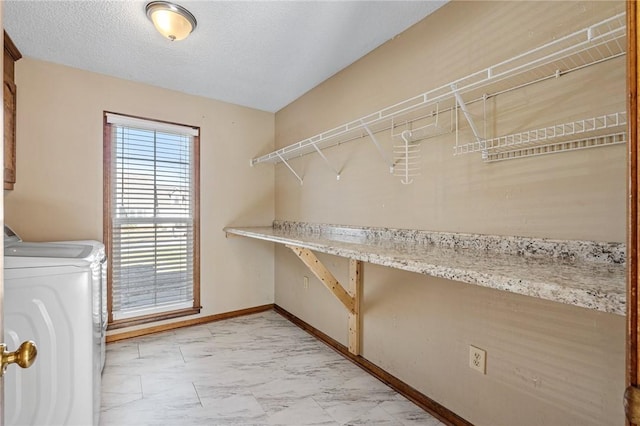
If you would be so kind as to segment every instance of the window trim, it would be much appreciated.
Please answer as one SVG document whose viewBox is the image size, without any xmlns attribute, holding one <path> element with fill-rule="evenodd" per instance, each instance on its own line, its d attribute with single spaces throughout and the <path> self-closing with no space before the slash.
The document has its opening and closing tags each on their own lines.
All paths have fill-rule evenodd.
<svg viewBox="0 0 640 426">
<path fill-rule="evenodd" d="M 108 326 L 109 330 L 150 323 L 200 313 L 201 308 L 200 285 L 200 128 L 196 126 L 184 125 L 178 123 L 107 111 L 103 111 L 103 236 L 107 258 L 107 296 Z M 193 172 L 194 186 L 193 237 L 193 307 L 189 308 L 117 320 L 113 320 L 112 269 L 112 257 L 113 241 L 111 217 L 112 197 L 111 189 L 112 143 L 112 124 L 108 122 L 108 113 L 133 120 L 142 120 L 159 123 L 161 128 L 165 126 L 173 126 L 190 127 L 197 131 L 197 135 L 193 135 L 193 144 L 194 168 Z"/>
</svg>

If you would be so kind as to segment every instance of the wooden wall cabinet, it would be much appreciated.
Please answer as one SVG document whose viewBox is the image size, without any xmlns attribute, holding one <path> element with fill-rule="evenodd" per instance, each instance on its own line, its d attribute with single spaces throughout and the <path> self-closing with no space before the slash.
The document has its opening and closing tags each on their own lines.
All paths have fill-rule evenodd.
<svg viewBox="0 0 640 426">
<path fill-rule="evenodd" d="M 16 96 L 15 73 L 15 61 L 19 60 L 22 56 L 7 33 L 4 31 L 4 127 L 4 190 L 12 190 L 16 181 Z"/>
</svg>

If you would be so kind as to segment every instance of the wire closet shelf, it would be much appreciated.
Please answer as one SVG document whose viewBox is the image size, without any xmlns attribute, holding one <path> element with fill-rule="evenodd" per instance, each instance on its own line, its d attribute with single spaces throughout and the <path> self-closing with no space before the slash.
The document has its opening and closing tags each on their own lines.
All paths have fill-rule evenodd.
<svg viewBox="0 0 640 426">
<path fill-rule="evenodd" d="M 549 145 L 553 138 L 562 138 L 550 152 L 563 151 L 562 143 L 570 145 L 577 140 L 565 140 L 570 136 L 583 136 L 584 140 L 591 138 L 593 142 L 578 144 L 585 147 L 602 145 L 603 137 L 608 138 L 604 143 L 623 143 L 622 128 L 626 123 L 626 113 L 618 113 L 604 116 L 605 129 L 620 128 L 619 132 L 591 135 L 592 130 L 603 130 L 599 123 L 604 118 L 598 117 L 492 139 L 485 139 L 476 132 L 472 119 L 466 114 L 466 104 L 475 102 L 549 79 L 555 78 L 580 69 L 626 55 L 626 28 L 625 13 L 620 13 L 595 24 L 513 57 L 509 59 L 347 123 L 259 157 L 250 160 L 251 166 L 261 163 L 284 163 L 295 174 L 287 160 L 317 152 L 327 161 L 321 150 L 350 141 L 370 137 L 393 172 L 393 159 L 389 160 L 374 136 L 379 132 L 393 129 L 399 123 L 410 123 L 435 115 L 434 107 L 441 112 L 461 109 L 474 131 L 476 141 L 466 144 L 455 143 L 454 154 L 463 154 L 481 151 L 486 161 L 506 159 L 505 151 L 521 150 L 534 144 Z M 517 148 L 515 140 L 522 141 L 522 146 Z M 569 149 L 577 149 L 575 144 Z M 573 130 L 567 131 L 570 126 Z"/>
<path fill-rule="evenodd" d="M 465 154 L 482 151 L 483 159 L 488 162 L 514 158 L 526 155 L 535 155 L 625 142 L 627 118 L 626 111 L 590 118 L 502 136 L 488 139 L 483 139 L 468 143 L 456 145 L 454 149 L 454 154 Z"/>
</svg>

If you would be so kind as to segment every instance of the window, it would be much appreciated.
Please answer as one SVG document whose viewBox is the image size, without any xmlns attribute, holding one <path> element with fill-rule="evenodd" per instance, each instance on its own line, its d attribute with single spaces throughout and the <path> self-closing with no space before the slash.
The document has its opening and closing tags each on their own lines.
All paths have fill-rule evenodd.
<svg viewBox="0 0 640 426">
<path fill-rule="evenodd" d="M 125 326 L 197 313 L 199 308 L 199 128 L 190 127 L 105 112 L 104 126 L 105 182 L 105 239 L 109 260 L 108 293 L 109 321 L 112 327 Z"/>
</svg>

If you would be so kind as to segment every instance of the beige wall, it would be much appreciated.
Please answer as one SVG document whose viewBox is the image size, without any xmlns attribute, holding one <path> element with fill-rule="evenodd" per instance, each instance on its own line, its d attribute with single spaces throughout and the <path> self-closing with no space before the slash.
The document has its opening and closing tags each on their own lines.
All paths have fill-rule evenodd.
<svg viewBox="0 0 640 426">
<path fill-rule="evenodd" d="M 269 224 L 274 215 L 273 194 L 274 170 L 267 168 L 249 170 L 248 158 L 273 147 L 274 119 L 273 114 L 26 58 L 16 63 L 17 105 L 17 180 L 14 191 L 5 191 L 5 219 L 24 239 L 33 241 L 91 239 L 102 240 L 102 185 L 103 181 L 102 124 L 104 110 L 198 126 L 201 130 L 201 289 L 202 315 L 209 315 L 273 302 L 273 247 L 239 239 L 226 239 L 222 228 L 230 224 Z"/>
<path fill-rule="evenodd" d="M 622 146 L 490 164 L 482 163 L 479 154 L 452 156 L 455 135 L 450 134 L 421 142 L 421 174 L 412 185 L 402 185 L 399 178 L 390 175 L 387 167 L 371 142 L 367 138 L 326 150 L 326 157 L 343 172 L 340 182 L 317 154 L 291 160 L 291 165 L 304 176 L 304 185 L 300 185 L 284 166 L 276 166 L 276 216 L 280 219 L 482 233 L 612 241 L 625 241 L 625 150 Z M 319 86 L 276 114 L 276 146 L 281 147 L 358 118 L 486 67 L 566 33 L 577 30 L 624 9 L 624 3 L 544 2 L 453 2 Z M 624 58 L 607 63 L 489 100 L 489 136 L 496 136 L 624 110 Z M 377 136 L 389 153 L 393 145 L 387 132 Z M 471 141 L 468 131 L 463 132 L 462 140 Z"/>
<path fill-rule="evenodd" d="M 366 264 L 365 269 L 364 356 L 476 425 L 623 425 L 622 399 L 624 384 L 624 318 L 583 309 Z M 421 142 L 421 174 L 412 185 L 402 185 L 397 177 L 391 176 L 373 145 L 366 138 L 324 151 L 342 173 L 340 182 L 317 154 L 293 160 L 290 164 L 305 177 L 301 186 L 283 165 L 276 166 L 276 219 L 423 229 L 429 230 L 609 241 L 625 241 L 625 146 L 614 146 L 490 164 L 483 164 L 479 154 L 452 156 L 455 135 L 451 134 Z M 276 114 L 276 146 L 282 147 L 436 87 L 624 10 L 624 2 L 453 2 L 325 82 Z M 489 137 L 625 110 L 625 58 L 621 58 L 489 100 Z M 302 288 L 302 276 L 312 277 L 296 257 L 280 246 L 276 251 L 275 302 L 345 344 L 347 339 L 347 320 L 343 310 L 315 278 L 307 291 Z M 484 377 L 468 369 L 468 346 L 472 344 L 488 350 L 488 374 Z M 347 263 L 343 258 L 321 256 L 338 278 L 346 279 Z M 377 135 L 389 153 L 392 144 L 388 135 Z"/>
</svg>

